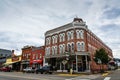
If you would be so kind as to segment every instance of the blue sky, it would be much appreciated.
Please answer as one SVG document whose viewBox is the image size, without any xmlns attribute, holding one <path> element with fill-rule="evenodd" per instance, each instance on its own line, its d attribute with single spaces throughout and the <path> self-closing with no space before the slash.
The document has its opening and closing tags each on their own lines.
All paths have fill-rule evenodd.
<svg viewBox="0 0 120 80">
<path fill-rule="evenodd" d="M 113 50 L 113 53 L 114 57 L 120 58 L 120 5 L 119 7 L 120 0 L 70 0 L 72 1 L 68 0 L 0 0 L 0 48 L 9 49 L 18 49 L 20 50 L 23 46 L 28 45 L 39 46 L 44 45 L 44 33 L 48 30 L 61 26 L 67 23 L 72 22 L 73 18 L 77 16 L 81 18 L 85 21 L 88 26 L 89 29 L 94 33 L 105 43 Z"/>
</svg>

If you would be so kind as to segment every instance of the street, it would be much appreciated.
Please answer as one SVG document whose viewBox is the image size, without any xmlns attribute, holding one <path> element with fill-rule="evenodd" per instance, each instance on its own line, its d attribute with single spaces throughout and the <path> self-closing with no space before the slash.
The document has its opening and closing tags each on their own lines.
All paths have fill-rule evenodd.
<svg viewBox="0 0 120 80">
<path fill-rule="evenodd" d="M 96 74 L 86 75 L 80 74 L 81 75 L 72 74 L 74 75 L 66 74 L 41 74 L 29 73 L 15 72 L 0 72 L 0 80 L 120 80 L 119 73 L 120 75 L 120 70 L 114 70 L 116 71 L 112 71 L 109 75 L 103 76 L 101 75 L 103 74 Z"/>
<path fill-rule="evenodd" d="M 109 74 L 110 75 L 104 76 L 102 78 L 102 76 L 98 78 L 94 79 L 95 80 L 120 80 L 120 69 L 117 70 L 113 71 Z"/>
<path fill-rule="evenodd" d="M 74 78 L 70 76 L 61 76 L 63 77 L 53 74 L 41 74 L 29 73 L 15 72 L 0 72 L 0 80 L 64 80 L 70 78 Z"/>
</svg>

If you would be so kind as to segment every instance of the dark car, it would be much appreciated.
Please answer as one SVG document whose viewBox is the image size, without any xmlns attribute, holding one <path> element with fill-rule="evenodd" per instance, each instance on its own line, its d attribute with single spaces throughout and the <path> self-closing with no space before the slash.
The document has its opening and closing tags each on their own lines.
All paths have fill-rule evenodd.
<svg viewBox="0 0 120 80">
<path fill-rule="evenodd" d="M 46 73 L 52 74 L 53 73 L 53 69 L 52 66 L 44 66 L 44 67 L 36 69 L 36 74 L 40 73 L 43 74 L 43 73 L 48 74 Z"/>
<path fill-rule="evenodd" d="M 1 69 L 0 67 L 0 71 L 9 72 L 11 71 L 11 67 L 2 67 Z"/>
</svg>

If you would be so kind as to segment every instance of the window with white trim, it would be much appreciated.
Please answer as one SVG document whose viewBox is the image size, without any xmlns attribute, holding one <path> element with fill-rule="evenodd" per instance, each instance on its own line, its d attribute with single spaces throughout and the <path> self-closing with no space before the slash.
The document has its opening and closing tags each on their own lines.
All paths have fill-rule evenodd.
<svg viewBox="0 0 120 80">
<path fill-rule="evenodd" d="M 67 33 L 67 36 L 68 42 L 71 38 L 71 32 L 69 30 Z"/>
<path fill-rule="evenodd" d="M 83 42 L 81 42 L 81 51 L 85 51 L 85 43 Z"/>
<path fill-rule="evenodd" d="M 82 30 L 76 30 L 77 35 L 77 39 L 84 39 L 84 31 Z"/>
<path fill-rule="evenodd" d="M 81 43 L 79 42 L 77 42 L 77 51 L 81 51 Z"/>
<path fill-rule="evenodd" d="M 45 51 L 45 55 L 50 55 L 50 47 L 46 47 Z"/>
<path fill-rule="evenodd" d="M 58 37 L 59 36 L 55 35 L 55 43 L 57 43 Z"/>
<path fill-rule="evenodd" d="M 52 44 L 56 43 L 55 42 L 55 36 L 52 36 Z"/>
</svg>

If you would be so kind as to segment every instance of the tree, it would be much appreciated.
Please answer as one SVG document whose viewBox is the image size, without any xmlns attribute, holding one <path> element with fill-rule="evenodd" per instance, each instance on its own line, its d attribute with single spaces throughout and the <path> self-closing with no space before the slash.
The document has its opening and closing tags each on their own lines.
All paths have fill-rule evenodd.
<svg viewBox="0 0 120 80">
<path fill-rule="evenodd" d="M 103 65 L 104 64 L 108 64 L 109 60 L 108 54 L 107 54 L 103 48 L 102 48 L 98 50 L 97 49 L 94 56 L 94 60 L 96 63 L 97 64 Z M 104 72 L 103 68 L 102 67 L 101 71 Z"/>
</svg>

